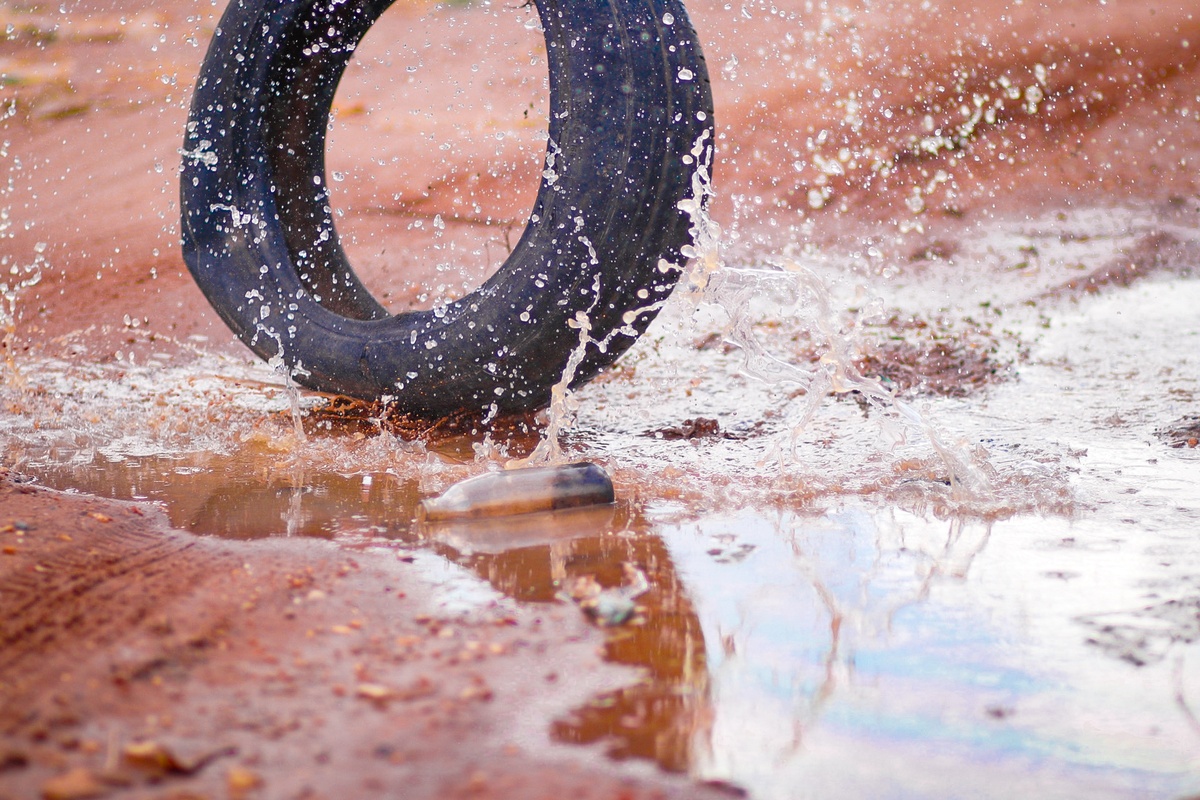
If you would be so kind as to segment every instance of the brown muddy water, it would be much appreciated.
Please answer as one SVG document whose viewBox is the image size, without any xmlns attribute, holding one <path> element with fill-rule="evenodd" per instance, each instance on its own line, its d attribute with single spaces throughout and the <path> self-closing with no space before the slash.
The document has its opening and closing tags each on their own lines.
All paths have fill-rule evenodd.
<svg viewBox="0 0 1200 800">
<path fill-rule="evenodd" d="M 104 48 L 120 8 L 90 32 L 39 38 L 10 28 L 6 67 L 30 116 L 5 120 L 11 179 L 3 197 L 7 363 L 0 388 L 0 462 L 53 488 L 161 504 L 175 526 L 202 536 L 319 536 L 375 558 L 402 558 L 440 588 L 444 609 L 465 615 L 499 603 L 570 606 L 578 580 L 620 587 L 631 563 L 646 576 L 634 620 L 606 629 L 606 658 L 631 667 L 629 683 L 552 722 L 552 736 L 764 798 L 1185 797 L 1200 795 L 1200 208 L 1192 174 L 1200 96 L 1192 76 L 1199 38 L 1196 20 L 1176 7 L 1124 3 L 700 3 L 693 9 L 718 97 L 718 157 L 713 212 L 723 230 L 698 217 L 697 260 L 649 333 L 608 374 L 564 398 L 550 417 L 399 437 L 388 418 L 347 422 L 209 329 L 176 328 L 164 316 L 187 317 L 169 200 L 139 218 L 155 240 L 90 250 L 87 225 L 109 224 L 87 204 L 69 226 L 56 226 L 50 188 L 77 179 L 53 154 L 22 154 L 26 141 L 48 148 L 58 125 L 101 125 L 111 95 L 91 95 L 76 60 L 40 79 L 18 46 Z M 523 219 L 544 147 L 543 59 L 529 20 L 486 11 L 488 4 L 402 8 L 387 18 L 402 32 L 454 18 L 423 57 L 370 38 L 339 97 L 331 136 L 333 182 L 352 259 L 396 308 L 439 302 L 494 268 L 508 234 Z M 544 464 L 592 460 L 609 469 L 618 493 L 614 507 L 480 524 L 416 522 L 416 503 L 461 479 L 527 458 Z M 135 63 L 189 76 L 216 11 L 110 41 L 142 43 Z M 495 22 L 505 55 L 480 75 L 465 62 L 481 45 L 467 34 Z M 178 89 L 153 74 L 141 86 L 166 119 L 181 119 Z M 494 107 L 450 105 L 435 87 L 499 94 Z M 54 12 L 4 5 L 6 17 L 45 26 Z M 437 158 L 406 157 L 406 142 L 437 148 Z M 410 262 L 434 265 L 428 276 L 409 272 Z"/>
</svg>

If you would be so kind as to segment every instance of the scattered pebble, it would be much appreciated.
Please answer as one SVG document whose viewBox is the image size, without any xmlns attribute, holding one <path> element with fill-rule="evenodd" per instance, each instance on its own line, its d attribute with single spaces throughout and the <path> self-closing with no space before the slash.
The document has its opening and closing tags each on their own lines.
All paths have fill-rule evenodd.
<svg viewBox="0 0 1200 800">
<path fill-rule="evenodd" d="M 226 780 L 230 795 L 233 800 L 240 800 L 256 789 L 260 788 L 263 784 L 261 777 L 255 772 L 247 768 L 236 766 L 229 769 Z"/>
<path fill-rule="evenodd" d="M 85 800 L 102 797 L 109 792 L 109 788 L 90 770 L 78 766 L 63 774 L 50 779 L 43 783 L 41 790 L 43 800 Z"/>
<path fill-rule="evenodd" d="M 636 620 L 638 608 L 634 600 L 649 590 L 649 583 L 643 571 L 629 563 L 624 563 L 622 567 L 626 582 L 624 586 L 612 589 L 603 589 L 592 575 L 580 576 L 573 584 L 567 598 L 576 602 L 583 611 L 598 624 L 604 627 L 618 626 Z"/>
</svg>

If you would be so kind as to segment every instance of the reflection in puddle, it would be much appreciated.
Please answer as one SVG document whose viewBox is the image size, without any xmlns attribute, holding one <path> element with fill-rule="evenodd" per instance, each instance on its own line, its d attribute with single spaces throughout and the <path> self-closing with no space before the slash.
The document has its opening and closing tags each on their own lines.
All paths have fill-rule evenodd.
<svg viewBox="0 0 1200 800">
<path fill-rule="evenodd" d="M 183 530 L 237 539 L 253 539 L 276 535 L 301 535 L 331 539 L 343 532 L 364 532 L 390 538 L 402 538 L 408 535 L 418 497 L 417 482 L 382 473 L 344 476 L 301 469 L 278 470 L 252 453 L 239 453 L 232 457 L 207 454 L 134 458 L 111 461 L 98 454 L 92 464 L 84 466 L 46 466 L 36 472 L 45 484 L 113 498 L 153 500 L 164 505 L 173 526 Z"/>
<path fill-rule="evenodd" d="M 708 653 L 712 727 L 693 767 L 701 775 L 739 780 L 766 797 L 912 796 L 912 787 L 926 786 L 928 794 L 1008 797 L 1024 782 L 1054 796 L 1094 784 L 1103 796 L 1127 796 L 1132 789 L 1182 789 L 1169 776 L 1151 774 L 1173 749 L 1176 769 L 1185 770 L 1196 745 L 1177 714 L 1172 731 L 1140 729 L 1132 722 L 1120 741 L 1106 741 L 1091 728 L 1138 699 L 1119 688 L 1126 670 L 1114 663 L 1099 664 L 1077 631 L 1064 630 L 1053 666 L 1024 656 L 1037 625 L 1005 614 L 1003 604 L 970 602 L 966 577 L 988 545 L 991 524 L 926 521 L 906 514 L 851 506 L 824 517 L 744 513 L 661 528 L 671 555 L 694 599 Z M 712 556 L 712 543 L 728 533 L 752 549 L 744 559 L 722 562 Z M 1095 696 L 1073 684 L 1072 668 L 1107 674 L 1111 689 Z M 1051 724 L 1044 716 L 1048 706 L 1069 723 Z M 1019 585 L 1001 591 L 1019 594 Z"/>
<path fill-rule="evenodd" d="M 552 725 L 557 741 L 601 745 L 612 757 L 651 759 L 667 770 L 735 783 L 764 798 L 868 796 L 939 796 L 1010 797 L 1022 787 L 1043 796 L 1173 796 L 1193 789 L 1200 774 L 1200 739 L 1179 702 L 1200 703 L 1200 685 L 1189 674 L 1200 666 L 1184 635 L 1159 640 L 1157 662 L 1138 669 L 1126 659 L 1105 657 L 1081 612 L 1099 607 L 1128 607 L 1136 595 L 1113 578 L 1148 567 L 1098 525 L 1028 516 L 997 521 L 943 520 L 848 500 L 821 514 L 759 509 L 697 515 L 673 504 L 653 501 L 472 523 L 413 523 L 419 485 L 384 472 L 349 476 L 328 473 L 276 474 L 265 454 L 250 448 L 231 457 L 127 459 L 42 471 L 42 480 L 103 494 L 163 501 L 175 525 L 203 533 L 244 537 L 287 534 L 358 540 L 385 537 L 408 541 L 422 561 L 445 559 L 455 565 L 454 603 L 470 596 L 529 603 L 565 603 L 564 588 L 586 575 L 608 588 L 622 585 L 625 562 L 644 570 L 651 590 L 638 598 L 638 619 L 606 631 L 606 659 L 638 668 L 638 678 L 622 689 L 599 696 Z M 1147 615 L 1123 616 L 1129 631 L 1143 630 Z M 1195 561 L 1195 548 L 1177 547 L 1174 553 Z M 1075 600 L 1063 602 L 1064 582 L 1074 587 Z"/>
<path fill-rule="evenodd" d="M 615 529 L 618 510 L 613 504 L 588 508 L 499 517 L 490 519 L 424 523 L 421 532 L 424 538 L 443 543 L 464 557 L 479 553 L 497 555 L 545 544 L 553 550 L 556 544 L 568 543 L 577 538 L 603 536 Z M 555 580 L 561 580 L 565 575 L 556 575 Z"/>
</svg>

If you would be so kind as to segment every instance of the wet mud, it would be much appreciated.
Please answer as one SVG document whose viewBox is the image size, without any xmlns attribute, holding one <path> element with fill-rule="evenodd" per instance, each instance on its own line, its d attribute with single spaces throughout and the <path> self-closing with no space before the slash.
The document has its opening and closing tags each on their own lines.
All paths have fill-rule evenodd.
<svg viewBox="0 0 1200 800">
<path fill-rule="evenodd" d="M 654 327 L 610 372 L 563 398 L 553 417 L 406 419 L 387 406 L 301 392 L 242 350 L 189 280 L 178 253 L 177 165 L 191 83 L 222 8 L 83 0 L 63 5 L 0 3 L 0 275 L 4 355 L 0 387 L 0 797 L 761 797 L 1191 797 L 1200 792 L 1199 463 L 1196 456 L 1199 317 L 1200 14 L 1170 3 L 865 2 L 689 3 L 712 72 L 718 133 L 711 220 L 720 226 Z M 335 101 L 327 164 L 338 224 L 350 260 L 379 299 L 395 311 L 456 298 L 496 268 L 520 234 L 544 164 L 545 59 L 532 10 L 480 3 L 396 4 L 363 41 Z M 500 521 L 421 524 L 417 505 L 462 479 L 529 459 L 599 462 L 615 479 L 615 506 Z"/>
<path fill-rule="evenodd" d="M 6 613 L 0 627 L 0 794 L 5 797 L 198 796 L 326 797 L 381 793 L 417 797 L 696 797 L 708 792 L 654 775 L 616 777 L 593 752 L 553 746 L 546 732 L 525 722 L 545 713 L 561 713 L 620 680 L 597 656 L 602 637 L 571 612 L 529 609 L 498 597 L 485 612 L 466 619 L 414 575 L 408 548 L 362 552 L 306 538 L 238 544 L 172 531 L 160 511 L 147 506 L 68 496 L 31 486 L 7 472 L 0 487 L 3 512 L 0 593 Z"/>
</svg>

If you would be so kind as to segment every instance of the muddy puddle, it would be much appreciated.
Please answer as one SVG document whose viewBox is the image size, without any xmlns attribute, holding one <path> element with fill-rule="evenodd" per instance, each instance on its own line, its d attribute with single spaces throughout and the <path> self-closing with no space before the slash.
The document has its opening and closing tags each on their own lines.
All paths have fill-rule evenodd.
<svg viewBox="0 0 1200 800">
<path fill-rule="evenodd" d="M 122 350 L 100 364 L 68 341 L 57 355 L 22 360 L 4 386 L 3 464 L 60 489 L 162 504 L 175 526 L 204 536 L 317 536 L 375 558 L 402 558 L 444 589 L 444 607 L 459 614 L 500 602 L 570 607 L 579 580 L 616 590 L 635 566 L 649 584 L 632 619 L 605 629 L 605 658 L 632 668 L 627 687 L 600 695 L 551 723 L 552 738 L 745 789 L 754 797 L 1008 797 L 1025 790 L 1049 797 L 1183 797 L 1200 790 L 1200 455 L 1185 437 L 1200 368 L 1200 291 L 1190 239 L 1151 208 L 992 226 L 953 261 L 890 277 L 854 258 L 800 257 L 785 263 L 724 264 L 721 294 L 681 292 L 615 371 L 569 396 L 553 461 L 588 459 L 606 466 L 618 486 L 616 506 L 482 523 L 418 524 L 415 504 L 458 480 L 531 455 L 544 419 L 405 437 L 389 432 L 386 419 L 345 421 L 320 412 L 327 398 L 295 392 L 269 367 L 195 347 L 166 347 L 128 326 Z M 1146 278 L 1112 281 L 1116 265 L 1142 264 Z M 1146 237 L 1171 237 L 1146 268 Z"/>
</svg>

